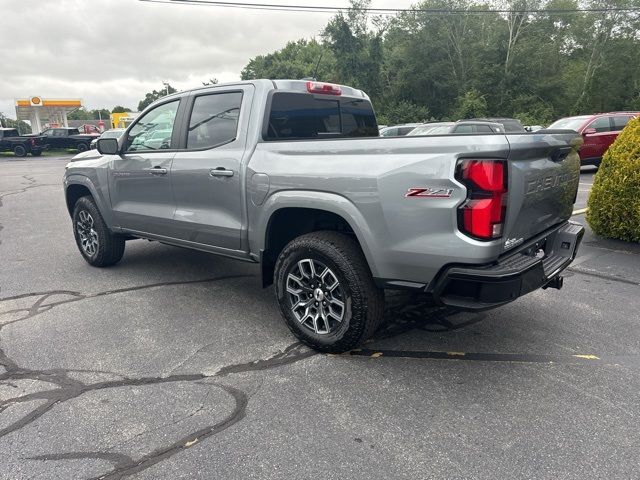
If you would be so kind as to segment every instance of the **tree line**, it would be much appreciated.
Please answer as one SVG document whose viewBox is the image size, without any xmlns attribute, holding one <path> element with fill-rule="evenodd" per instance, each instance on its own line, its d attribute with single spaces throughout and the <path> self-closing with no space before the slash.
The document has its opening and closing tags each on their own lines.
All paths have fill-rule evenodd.
<svg viewBox="0 0 640 480">
<path fill-rule="evenodd" d="M 381 124 L 430 120 L 450 120 L 486 116 L 506 116 L 519 118 L 523 123 L 547 125 L 559 117 L 577 114 L 622 110 L 640 110 L 640 5 L 637 0 L 556 0 L 533 2 L 526 0 L 486 1 L 448 0 L 426 0 L 414 6 L 423 12 L 401 12 L 394 16 L 370 16 L 367 11 L 371 0 L 351 0 L 351 9 L 330 19 L 319 38 L 293 40 L 280 50 L 251 59 L 242 71 L 242 79 L 315 77 L 319 80 L 347 84 L 363 90 L 370 95 Z"/>
</svg>

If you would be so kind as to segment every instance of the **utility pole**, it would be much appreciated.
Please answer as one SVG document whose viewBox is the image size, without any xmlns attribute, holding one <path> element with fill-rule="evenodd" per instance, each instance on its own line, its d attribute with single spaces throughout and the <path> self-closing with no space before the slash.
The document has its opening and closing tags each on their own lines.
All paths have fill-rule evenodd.
<svg viewBox="0 0 640 480">
<path fill-rule="evenodd" d="M 164 82 L 164 81 L 162 82 L 163 84 L 166 88 L 166 94 L 164 95 L 169 95 L 169 86 L 168 82 Z"/>
</svg>

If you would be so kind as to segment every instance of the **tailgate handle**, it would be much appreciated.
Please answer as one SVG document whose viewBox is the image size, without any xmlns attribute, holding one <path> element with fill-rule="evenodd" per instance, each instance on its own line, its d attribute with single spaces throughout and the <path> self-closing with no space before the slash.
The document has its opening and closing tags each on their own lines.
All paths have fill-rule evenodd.
<svg viewBox="0 0 640 480">
<path fill-rule="evenodd" d="M 556 162 L 560 162 L 564 160 L 571 152 L 572 151 L 572 147 L 566 146 L 568 147 L 562 147 L 557 149 L 552 153 L 551 157 L 552 161 Z"/>
</svg>

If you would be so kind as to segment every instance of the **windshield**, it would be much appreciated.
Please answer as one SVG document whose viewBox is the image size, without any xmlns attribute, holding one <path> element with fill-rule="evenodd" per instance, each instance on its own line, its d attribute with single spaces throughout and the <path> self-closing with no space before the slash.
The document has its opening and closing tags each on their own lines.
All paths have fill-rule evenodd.
<svg viewBox="0 0 640 480">
<path fill-rule="evenodd" d="M 548 127 L 548 129 L 564 129 L 573 130 L 577 131 L 584 122 L 590 118 L 590 116 L 580 116 L 576 117 L 569 117 L 561 119 L 555 122 Z"/>
<path fill-rule="evenodd" d="M 440 123 L 436 124 L 430 124 L 417 127 L 408 134 L 408 136 L 433 135 L 437 135 L 446 134 L 450 133 L 453 123 Z"/>
</svg>

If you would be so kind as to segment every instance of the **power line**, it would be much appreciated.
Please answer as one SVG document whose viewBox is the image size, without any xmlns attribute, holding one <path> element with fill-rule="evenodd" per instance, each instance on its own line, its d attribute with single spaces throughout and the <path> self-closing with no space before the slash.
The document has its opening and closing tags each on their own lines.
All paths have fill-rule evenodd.
<svg viewBox="0 0 640 480">
<path fill-rule="evenodd" d="M 640 13 L 640 7 L 606 7 L 559 9 L 433 9 L 407 8 L 376 8 L 368 7 L 357 10 L 385 15 L 401 13 L 420 13 L 430 15 L 458 15 L 507 14 L 532 14 L 539 13 L 551 15 L 557 15 L 583 13 Z M 294 5 L 263 3 L 254 3 L 230 1 L 208 0 L 139 0 L 148 3 L 152 3 L 229 8 L 294 12 L 337 13 L 347 11 L 351 7 L 308 5 Z"/>
</svg>

